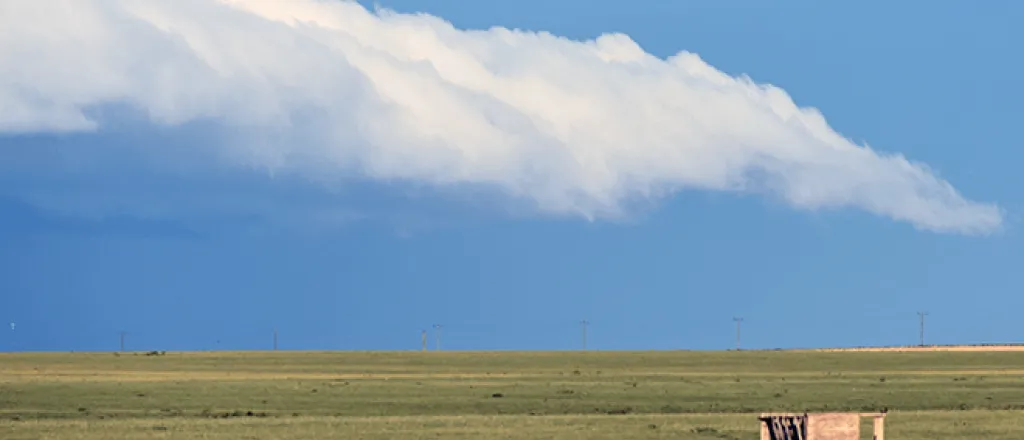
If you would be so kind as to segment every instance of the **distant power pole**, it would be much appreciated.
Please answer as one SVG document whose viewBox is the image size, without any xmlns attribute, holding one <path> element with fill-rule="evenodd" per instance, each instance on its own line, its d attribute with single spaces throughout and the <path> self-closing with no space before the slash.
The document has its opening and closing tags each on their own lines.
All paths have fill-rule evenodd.
<svg viewBox="0 0 1024 440">
<path fill-rule="evenodd" d="M 580 322 L 582 329 L 582 348 L 584 351 L 587 350 L 587 327 L 590 323 L 590 322 L 586 320 L 585 320 L 580 321 Z"/>
<path fill-rule="evenodd" d="M 744 319 L 740 317 L 734 317 L 733 319 L 736 323 L 736 349 L 737 351 L 741 350 L 741 325 Z"/>
<path fill-rule="evenodd" d="M 119 332 L 120 338 L 120 351 L 123 352 L 125 351 L 125 339 L 126 333 L 125 331 L 121 331 Z"/>
<path fill-rule="evenodd" d="M 420 351 L 427 351 L 427 331 L 422 329 L 421 334 L 422 350 Z"/>
<path fill-rule="evenodd" d="M 441 348 L 441 331 L 443 326 L 439 324 L 434 324 L 433 327 L 434 328 L 436 332 L 435 337 L 435 350 L 440 352 Z"/>
<path fill-rule="evenodd" d="M 273 331 L 273 350 L 276 351 L 278 350 L 278 330 L 275 328 Z"/>
<path fill-rule="evenodd" d="M 925 317 L 929 314 L 926 312 L 918 312 L 920 329 L 920 346 L 924 347 L 925 343 Z"/>
</svg>

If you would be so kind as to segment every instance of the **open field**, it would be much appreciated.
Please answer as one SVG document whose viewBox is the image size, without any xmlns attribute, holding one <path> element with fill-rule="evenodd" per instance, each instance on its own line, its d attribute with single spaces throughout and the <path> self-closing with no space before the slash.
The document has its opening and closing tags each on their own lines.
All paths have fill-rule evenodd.
<svg viewBox="0 0 1024 440">
<path fill-rule="evenodd" d="M 312 438 L 413 439 L 423 438 L 592 439 L 757 439 L 756 413 L 763 411 L 872 411 L 888 408 L 887 435 L 888 439 L 1024 439 L 1024 351 L 857 351 L 637 352 L 321 353 L 317 352 L 181 353 L 148 356 L 142 353 L 0 354 L 0 439 L 84 439 L 139 438 L 308 439 Z"/>
</svg>

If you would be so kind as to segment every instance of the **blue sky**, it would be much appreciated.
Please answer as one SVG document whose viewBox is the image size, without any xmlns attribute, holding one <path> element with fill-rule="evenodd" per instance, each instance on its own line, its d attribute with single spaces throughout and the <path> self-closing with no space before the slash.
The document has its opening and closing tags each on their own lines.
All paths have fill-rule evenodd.
<svg viewBox="0 0 1024 440">
<path fill-rule="evenodd" d="M 661 197 L 624 200 L 621 216 L 602 216 L 619 189 L 553 158 L 530 160 L 536 174 L 509 174 L 500 156 L 478 168 L 457 168 L 470 183 L 440 186 L 430 184 L 457 174 L 425 144 L 418 150 L 393 149 L 362 176 L 346 157 L 300 147 L 341 142 L 324 136 L 362 116 L 328 119 L 298 104 L 290 128 L 271 133 L 168 110 L 150 101 L 149 116 L 100 93 L 74 95 L 103 129 L 54 131 L 55 112 L 27 130 L 0 119 L 0 223 L 0 318 L 18 325 L 0 333 L 0 350 L 116 350 L 119 330 L 128 331 L 127 347 L 136 350 L 269 349 L 275 327 L 285 349 L 419 349 L 420 331 L 440 323 L 444 349 L 578 349 L 581 319 L 590 320 L 588 346 L 593 349 L 726 349 L 736 344 L 733 317 L 742 315 L 744 348 L 911 344 L 918 343 L 918 310 L 928 311 L 927 343 L 1016 342 L 1024 339 L 1016 310 L 1024 305 L 1020 224 L 1024 178 L 1014 172 L 1023 158 L 1014 124 L 1024 116 L 1024 89 L 1014 43 L 1024 40 L 1024 31 L 1013 26 L 1024 14 L 1024 4 L 1008 1 L 865 2 L 755 1 L 679 2 L 390 0 L 379 4 L 400 12 L 424 12 L 449 21 L 458 29 L 516 28 L 584 40 L 619 31 L 659 59 L 690 51 L 718 70 L 782 88 L 798 105 L 817 108 L 835 131 L 856 143 L 924 164 L 971 203 L 998 205 L 1001 226 L 978 234 L 952 230 L 987 225 L 982 208 L 955 200 L 906 211 L 927 196 L 900 197 L 904 176 L 878 159 L 817 169 L 791 168 L 819 177 L 797 184 L 785 170 L 778 175 L 787 195 L 836 183 L 820 175 L 847 173 L 879 188 L 852 206 L 806 210 L 777 195 L 699 187 L 679 189 Z M 611 156 L 623 163 L 640 159 L 647 133 L 671 133 L 671 122 L 655 122 L 647 132 L 630 131 L 639 123 L 586 126 L 575 136 L 628 134 L 636 142 Z M 324 81 L 323 89 L 358 101 L 368 83 L 346 77 L 343 69 L 308 58 L 309 82 Z M 119 58 L 82 58 L 54 50 L 17 54 L 52 61 L 82 84 L 103 84 L 90 66 Z M 637 77 L 619 72 L 613 84 L 581 72 L 579 96 L 592 96 L 585 83 L 623 85 L 636 106 L 656 101 Z M 7 78 L 0 72 L 0 95 L 33 87 L 41 95 L 69 90 L 35 77 Z M 146 49 L 161 74 L 185 75 L 171 44 Z M 274 169 L 282 144 L 321 162 L 303 157 Z M 536 137 L 522 157 L 537 158 L 552 137 Z M 0 51 L 0 64 L 48 65 Z M 753 139 L 775 148 L 759 125 L 741 124 Z M 223 113 L 242 119 L 260 105 L 245 105 Z M 627 170 L 640 181 L 655 163 Z M 264 96 L 242 84 L 237 87 L 258 103 Z M 33 15 L 27 24 L 56 25 L 43 15 Z M 918 227 L 935 222 L 952 225 L 950 231 Z M 150 75 L 142 66 L 125 74 Z M 528 201 L 506 197 L 520 190 Z M 513 67 L 533 73 L 526 61 Z M 567 52 L 550 52 L 548 63 Z M 341 165 L 322 165 L 327 156 Z"/>
</svg>

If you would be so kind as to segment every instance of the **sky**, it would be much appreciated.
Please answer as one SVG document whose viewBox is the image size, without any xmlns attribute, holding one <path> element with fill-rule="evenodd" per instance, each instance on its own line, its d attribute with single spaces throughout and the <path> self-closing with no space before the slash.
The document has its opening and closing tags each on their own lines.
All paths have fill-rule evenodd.
<svg viewBox="0 0 1024 440">
<path fill-rule="evenodd" d="M 918 344 L 921 312 L 926 312 L 926 344 L 1020 342 L 1024 250 L 1020 227 L 1024 157 L 1014 125 L 1024 114 L 1024 85 L 1015 42 L 1024 41 L 1024 4 L 1012 1 L 832 2 L 525 0 L 509 1 L 159 0 L 14 0 L 0 3 L 0 310 L 2 351 L 117 351 L 121 331 L 129 350 L 255 350 L 271 348 L 275 329 L 281 350 L 419 350 L 424 329 L 431 349 L 456 350 L 566 350 L 587 349 L 634 350 L 829 347 Z"/>
</svg>

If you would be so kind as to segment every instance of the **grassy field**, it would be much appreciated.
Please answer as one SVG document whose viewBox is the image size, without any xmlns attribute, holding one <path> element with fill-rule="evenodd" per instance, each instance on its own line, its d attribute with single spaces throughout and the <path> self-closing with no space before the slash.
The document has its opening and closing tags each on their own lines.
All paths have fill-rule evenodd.
<svg viewBox="0 0 1024 440">
<path fill-rule="evenodd" d="M 635 352 L 319 353 L 315 352 L 177 353 L 0 354 L 0 439 L 25 439 L 218 438 L 229 439 L 412 439 L 416 438 L 595 439 L 757 439 L 756 413 L 764 411 L 875 411 L 888 408 L 887 435 L 888 439 L 1024 439 L 1024 352 Z"/>
</svg>

